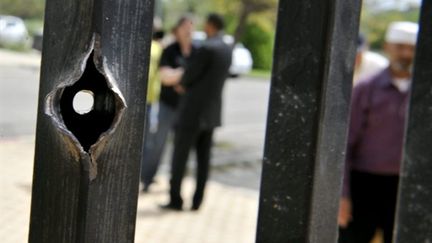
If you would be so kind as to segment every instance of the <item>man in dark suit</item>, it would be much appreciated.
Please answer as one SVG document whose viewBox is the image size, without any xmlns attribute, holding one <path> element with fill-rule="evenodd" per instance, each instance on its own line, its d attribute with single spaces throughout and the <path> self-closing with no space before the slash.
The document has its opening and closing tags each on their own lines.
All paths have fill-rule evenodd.
<svg viewBox="0 0 432 243">
<path fill-rule="evenodd" d="M 195 146 L 197 157 L 196 190 L 193 199 L 192 210 L 198 210 L 203 199 L 205 187 L 209 172 L 209 166 L 212 143 L 213 129 L 221 125 L 221 120 L 222 92 L 225 80 L 228 76 L 231 63 L 232 47 L 223 42 L 223 34 L 224 22 L 222 17 L 216 14 L 209 14 L 204 29 L 207 35 L 207 39 L 192 57 L 183 75 L 177 90 L 184 93 L 179 109 L 178 117 L 175 127 L 174 151 L 172 161 L 170 188 L 170 202 L 166 205 L 162 206 L 163 209 L 182 210 L 183 201 L 181 197 L 181 186 L 185 171 L 187 159 L 191 148 Z"/>
</svg>

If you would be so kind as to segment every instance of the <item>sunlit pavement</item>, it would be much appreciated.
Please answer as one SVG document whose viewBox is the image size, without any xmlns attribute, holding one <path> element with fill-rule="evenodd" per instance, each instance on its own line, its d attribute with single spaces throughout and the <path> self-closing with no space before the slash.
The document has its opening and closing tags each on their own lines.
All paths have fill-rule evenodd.
<svg viewBox="0 0 432 243">
<path fill-rule="evenodd" d="M 157 183 L 151 188 L 151 192 L 146 194 L 140 194 L 137 213 L 136 236 L 136 242 L 172 243 L 189 242 L 187 243 L 253 242 L 255 235 L 258 191 L 231 186 L 213 181 L 209 183 L 205 201 L 200 210 L 196 212 L 189 211 L 189 199 L 194 188 L 193 180 L 189 177 L 185 180 L 184 190 L 185 202 L 185 210 L 181 212 L 163 212 L 157 206 L 166 202 L 167 198 L 167 175 L 163 173 L 157 177 Z M 31 178 L 32 174 L 34 141 L 33 137 L 23 137 L 18 139 L 2 140 L 0 144 L 0 225 L 0 238 L 2 243 L 20 243 L 27 242 L 28 226 L 30 211 L 31 187 Z"/>
<path fill-rule="evenodd" d="M 148 194 L 140 194 L 137 213 L 136 242 L 174 243 L 181 242 L 196 243 L 225 242 L 254 242 L 258 202 L 258 188 L 260 172 L 260 161 L 262 152 L 268 91 L 268 83 L 263 80 L 242 78 L 228 81 L 225 91 L 224 110 L 224 126 L 216 131 L 212 178 L 209 183 L 205 201 L 198 213 L 187 210 L 194 185 L 191 177 L 186 178 L 184 188 L 185 212 L 164 212 L 159 210 L 158 205 L 167 202 L 168 163 L 170 158 L 170 147 L 165 154 L 163 164 L 156 183 Z M 0 102 L 1 113 L 11 115 L 0 118 L 0 225 L 0 238 L 2 243 L 21 243 L 27 241 L 30 206 L 32 173 L 34 149 L 34 131 L 36 117 L 39 57 L 37 54 L 18 54 L 0 50 Z"/>
</svg>

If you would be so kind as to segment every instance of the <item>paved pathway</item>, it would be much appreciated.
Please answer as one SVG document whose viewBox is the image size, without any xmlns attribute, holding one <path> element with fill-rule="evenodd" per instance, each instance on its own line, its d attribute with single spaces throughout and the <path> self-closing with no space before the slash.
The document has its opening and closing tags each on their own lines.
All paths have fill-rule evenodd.
<svg viewBox="0 0 432 243">
<path fill-rule="evenodd" d="M 158 205 L 167 202 L 167 175 L 163 173 L 157 179 L 157 183 L 149 194 L 140 194 L 137 216 L 136 243 L 179 243 L 183 242 L 192 243 L 204 243 L 239 242 L 243 243 L 254 242 L 257 212 L 257 191 L 210 181 L 205 201 L 201 210 L 197 212 L 186 211 L 182 212 L 165 212 L 158 209 Z M 0 141 L 0 226 L 0 238 L 2 243 L 20 243 L 27 242 L 28 226 L 30 211 L 31 187 L 34 141 L 33 137 L 25 137 L 18 139 L 4 140 Z M 186 200 L 193 189 L 193 181 L 190 177 L 185 180 L 184 195 Z M 186 208 L 189 202 L 185 201 Z"/>
<path fill-rule="evenodd" d="M 205 243 L 238 242 L 243 243 L 254 242 L 258 202 L 258 188 L 264 135 L 265 113 L 267 103 L 268 83 L 261 80 L 243 78 L 229 81 L 225 91 L 224 116 L 225 126 L 217 131 L 215 139 L 216 145 L 214 153 L 212 179 L 209 183 L 206 198 L 201 210 L 197 212 L 161 212 L 156 205 L 165 203 L 167 199 L 167 176 L 170 147 L 165 154 L 164 163 L 156 183 L 149 194 L 140 194 L 137 217 L 136 242 L 157 243 Z M 38 54 L 23 55 L 0 50 L 0 86 L 3 94 L 8 94 L 9 100 L 1 100 L 0 107 L 3 114 L 19 109 L 27 110 L 25 122 L 19 115 L 6 117 L 0 123 L 0 225 L 0 243 L 21 243 L 27 241 L 28 227 L 30 211 L 31 187 L 34 149 L 34 130 L 37 93 L 37 83 L 32 83 L 31 87 L 26 86 L 25 93 L 22 88 L 29 81 L 38 82 Z M 189 198 L 194 187 L 192 178 L 188 177 L 185 182 L 184 194 L 185 200 Z M 22 103 L 16 104 L 19 99 Z"/>
</svg>

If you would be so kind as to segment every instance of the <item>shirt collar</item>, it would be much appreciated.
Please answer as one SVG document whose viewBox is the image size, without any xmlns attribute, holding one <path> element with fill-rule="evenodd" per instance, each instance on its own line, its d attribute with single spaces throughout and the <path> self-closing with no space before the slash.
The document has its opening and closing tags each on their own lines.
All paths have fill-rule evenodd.
<svg viewBox="0 0 432 243">
<path fill-rule="evenodd" d="M 397 87 L 393 84 L 393 78 L 391 75 L 390 67 L 387 67 L 387 68 L 383 70 L 381 74 L 379 74 L 378 81 L 378 83 L 377 81 L 379 87 L 384 89 L 387 88 L 393 88 L 399 91 Z"/>
<path fill-rule="evenodd" d="M 224 34 L 224 32 L 222 31 L 217 32 L 214 36 L 211 37 L 208 37 L 208 39 L 210 39 L 223 38 Z"/>
<path fill-rule="evenodd" d="M 379 77 L 378 81 L 378 85 L 382 88 L 385 88 L 392 87 L 392 78 L 390 70 L 390 67 L 385 68 Z"/>
</svg>

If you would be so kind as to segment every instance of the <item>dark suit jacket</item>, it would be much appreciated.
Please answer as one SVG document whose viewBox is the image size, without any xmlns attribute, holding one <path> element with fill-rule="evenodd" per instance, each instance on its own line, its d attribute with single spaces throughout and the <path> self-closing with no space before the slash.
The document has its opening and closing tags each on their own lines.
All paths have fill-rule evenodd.
<svg viewBox="0 0 432 243">
<path fill-rule="evenodd" d="M 222 92 L 225 81 L 229 74 L 229 68 L 231 64 L 232 48 L 223 42 L 221 33 L 213 37 L 208 38 L 191 58 L 180 83 L 187 90 L 184 95 L 180 104 L 176 127 L 184 129 L 211 129 L 221 125 Z"/>
</svg>

